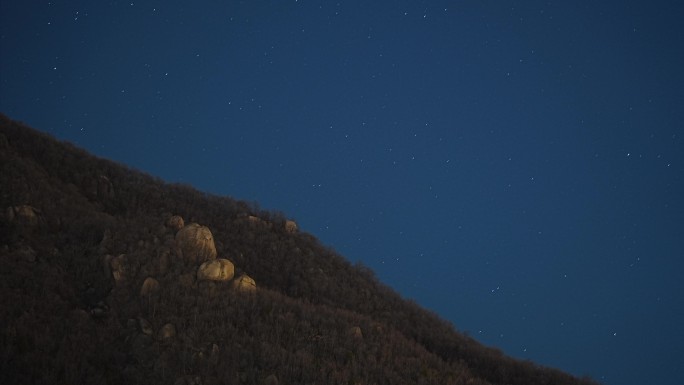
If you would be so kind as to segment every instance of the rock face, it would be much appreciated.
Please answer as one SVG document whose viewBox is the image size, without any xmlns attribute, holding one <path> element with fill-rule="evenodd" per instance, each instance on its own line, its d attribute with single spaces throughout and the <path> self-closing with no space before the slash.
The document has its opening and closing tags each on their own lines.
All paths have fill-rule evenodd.
<svg viewBox="0 0 684 385">
<path fill-rule="evenodd" d="M 184 261 L 195 263 L 200 263 L 208 260 L 212 260 L 216 259 L 217 253 L 214 242 L 213 236 L 209 228 L 200 225 L 196 223 L 191 223 L 179 230 L 176 236 L 176 241 L 182 252 Z"/>
<path fill-rule="evenodd" d="M 206 280 L 219 281 L 226 281 L 231 280 L 234 276 L 234 266 L 232 262 L 226 259 L 218 259 L 204 262 L 197 270 L 197 280 L 200 281 Z"/>
<path fill-rule="evenodd" d="M 243 292 L 252 292 L 256 291 L 256 284 L 253 278 L 246 275 L 242 275 L 233 281 L 232 285 L 234 289 Z"/>
</svg>

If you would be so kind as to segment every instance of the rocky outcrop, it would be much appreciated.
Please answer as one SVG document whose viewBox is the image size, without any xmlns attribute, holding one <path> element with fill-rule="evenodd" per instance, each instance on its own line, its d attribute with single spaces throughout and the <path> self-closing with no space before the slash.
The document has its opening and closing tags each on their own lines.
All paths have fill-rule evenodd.
<svg viewBox="0 0 684 385">
<path fill-rule="evenodd" d="M 176 236 L 176 241 L 182 253 L 184 261 L 192 263 L 201 263 L 208 260 L 212 260 L 216 259 L 217 253 L 214 242 L 213 236 L 209 228 L 200 225 L 196 223 L 190 223 L 179 230 Z"/>
<path fill-rule="evenodd" d="M 216 259 L 216 260 L 204 262 L 197 270 L 197 280 L 200 281 L 208 280 L 215 281 L 226 281 L 231 280 L 234 276 L 234 266 L 232 262 L 226 259 Z"/>
<path fill-rule="evenodd" d="M 242 275 L 235 279 L 232 284 L 233 289 L 242 292 L 252 292 L 256 291 L 256 284 L 255 280 L 247 275 Z"/>
</svg>

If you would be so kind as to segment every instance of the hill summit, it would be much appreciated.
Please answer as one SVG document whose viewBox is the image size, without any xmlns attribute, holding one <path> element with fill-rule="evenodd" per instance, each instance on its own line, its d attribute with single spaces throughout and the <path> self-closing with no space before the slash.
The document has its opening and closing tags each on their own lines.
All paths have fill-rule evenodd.
<svg viewBox="0 0 684 385">
<path fill-rule="evenodd" d="M 381 284 L 367 267 L 353 265 L 284 216 L 238 200 L 203 193 L 187 185 L 172 184 L 86 152 L 0 115 L 0 332 L 1 384 L 52 383 L 114 384 L 129 383 L 193 385 L 224 384 L 520 384 L 597 384 L 553 369 L 513 359 L 455 330 L 452 325 Z"/>
</svg>

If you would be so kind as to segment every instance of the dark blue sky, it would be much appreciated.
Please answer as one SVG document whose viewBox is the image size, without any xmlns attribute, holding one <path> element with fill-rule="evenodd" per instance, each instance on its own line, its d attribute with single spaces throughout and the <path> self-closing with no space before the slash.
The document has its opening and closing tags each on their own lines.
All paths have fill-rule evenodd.
<svg viewBox="0 0 684 385">
<path fill-rule="evenodd" d="M 681 384 L 684 379 L 684 279 L 684 26 L 684 6 L 676 1 L 304 1 L 128 1 L 0 1 L 0 111 L 45 132 L 172 182 L 187 182 L 202 190 L 259 203 L 263 208 L 280 210 L 350 260 L 366 263 L 387 284 L 447 319 L 482 342 L 516 356 L 603 381 L 606 385 Z"/>
</svg>

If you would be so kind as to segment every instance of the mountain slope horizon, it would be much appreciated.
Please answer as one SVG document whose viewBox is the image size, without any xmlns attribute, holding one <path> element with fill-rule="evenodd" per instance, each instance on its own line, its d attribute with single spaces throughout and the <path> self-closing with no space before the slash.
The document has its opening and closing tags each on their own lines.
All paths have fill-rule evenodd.
<svg viewBox="0 0 684 385">
<path fill-rule="evenodd" d="M 187 185 L 169 183 L 129 167 L 97 157 L 0 114 L 0 260 L 3 266 L 0 287 L 3 357 L 1 383 L 111 383 L 132 382 L 190 384 L 244 383 L 249 384 L 597 384 L 589 378 L 580 379 L 561 371 L 514 359 L 465 335 L 437 315 L 404 298 L 378 280 L 370 269 L 349 261 L 302 230 L 282 213 L 261 209 L 255 204 L 205 193 Z M 197 270 L 217 260 L 231 263 L 230 278 L 209 279 Z M 186 240 L 181 234 L 200 227 Z M 256 285 L 240 286 L 250 278 Z"/>
</svg>

